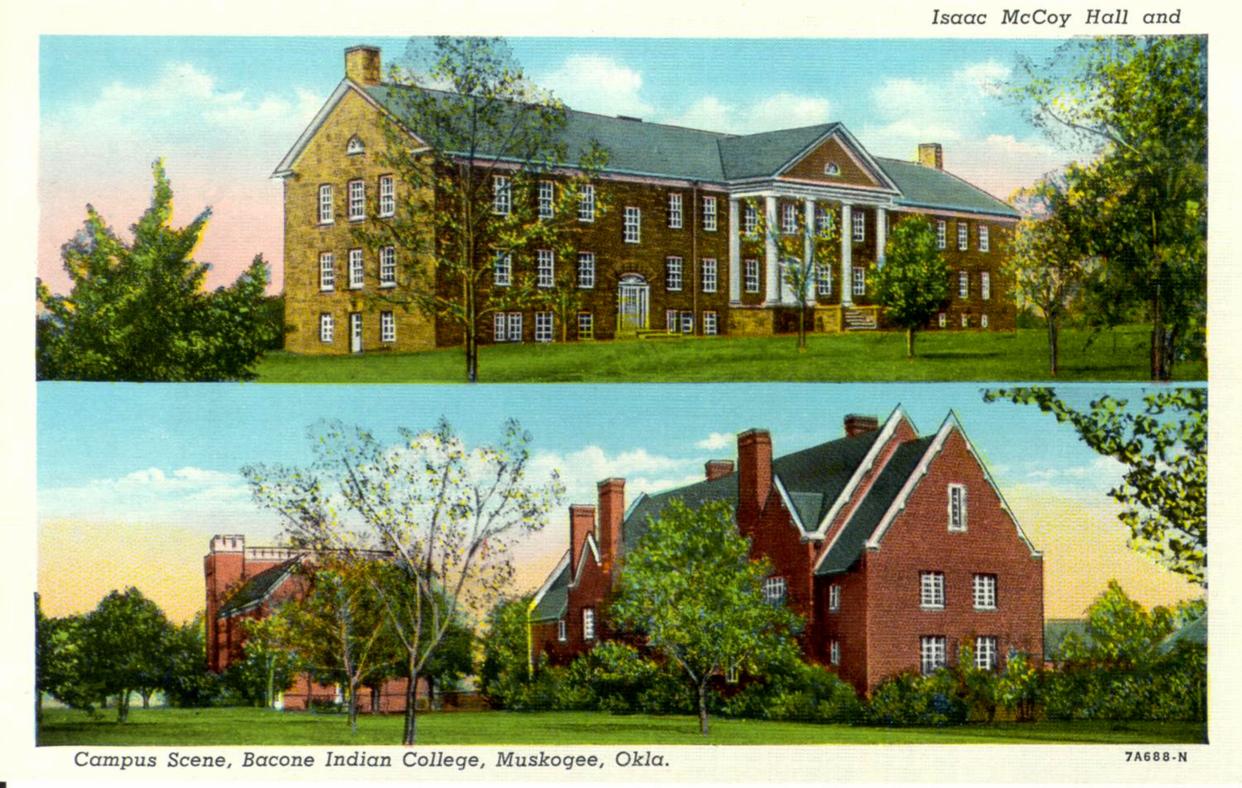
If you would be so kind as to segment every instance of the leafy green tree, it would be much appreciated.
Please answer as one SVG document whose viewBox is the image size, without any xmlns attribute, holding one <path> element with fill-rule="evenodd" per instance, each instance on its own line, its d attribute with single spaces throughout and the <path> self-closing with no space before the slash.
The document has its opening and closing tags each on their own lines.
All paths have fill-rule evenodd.
<svg viewBox="0 0 1242 788">
<path fill-rule="evenodd" d="M 39 280 L 36 285 L 37 300 L 46 311 L 37 328 L 39 378 L 152 381 L 243 379 L 253 377 L 252 367 L 272 338 L 273 327 L 263 317 L 268 270 L 260 255 L 232 285 L 209 294 L 203 290 L 208 266 L 191 258 L 211 215 L 208 208 L 180 230 L 171 226 L 173 193 L 161 159 L 153 163 L 154 183 L 151 205 L 133 226 L 131 243 L 121 238 L 89 204 L 84 228 L 62 247 L 63 265 L 73 284 L 69 295 L 56 295 Z"/>
<path fill-rule="evenodd" d="M 1108 288 L 1105 298 L 1122 303 L 1143 303 L 1151 326 L 1151 379 L 1170 380 L 1176 358 L 1202 333 L 1206 308 L 1206 252 L 1207 70 L 1206 36 L 1110 36 L 1068 42 L 1044 65 L 1022 60 L 1024 76 L 1013 92 L 1030 106 L 1033 120 L 1054 136 L 1065 136 L 1094 148 L 1094 161 L 1072 166 L 1067 173 L 1083 199 L 1073 204 L 1081 222 L 1092 229 L 1086 255 L 1099 258 L 1112 275 L 1101 277 L 1096 284 Z"/>
<path fill-rule="evenodd" d="M 1106 589 L 1088 607 L 1085 638 L 1069 632 L 1059 648 L 1058 660 L 1069 665 L 1086 665 L 1126 671 L 1145 669 L 1159 657 L 1159 646 L 1175 629 L 1174 611 L 1159 606 L 1149 611 L 1138 602 L 1127 595 L 1116 580 L 1110 580 Z"/>
<path fill-rule="evenodd" d="M 772 572 L 768 562 L 749 559 L 750 543 L 737 532 L 729 505 L 714 501 L 694 510 L 675 499 L 654 522 L 622 566 L 619 595 L 610 609 L 614 623 L 643 635 L 651 649 L 679 667 L 697 694 L 700 733 L 709 733 L 707 699 L 710 680 L 732 669 L 760 675 L 763 655 L 783 649 L 800 620 L 781 604 L 768 604 L 762 594 L 762 583 Z"/>
<path fill-rule="evenodd" d="M 605 206 L 590 184 L 607 157 L 597 144 L 570 152 L 562 136 L 568 117 L 563 103 L 531 84 L 502 39 L 436 37 L 429 49 L 411 41 L 409 66 L 391 69 L 390 112 L 379 115 L 387 146 L 382 158 L 400 182 L 395 216 L 373 228 L 358 229 L 357 236 L 372 249 L 394 244 L 410 261 L 398 274 L 399 287 L 375 297 L 412 308 L 462 331 L 467 382 L 477 382 L 479 333 L 492 323 L 492 314 L 529 305 L 537 295 L 534 276 L 516 276 L 505 286 L 494 275 L 498 256 L 508 256 L 513 272 L 525 261 L 534 261 L 537 249 L 553 251 L 559 267 L 574 265 L 572 234 L 564 231 L 578 224 L 579 199 L 591 188 L 597 222 Z M 539 215 L 539 181 L 555 181 L 551 215 Z M 576 166 L 574 175 L 564 173 L 567 166 Z"/>
<path fill-rule="evenodd" d="M 245 620 L 242 625 L 244 640 L 242 659 L 231 662 L 222 679 L 224 684 L 245 701 L 256 706 L 271 708 L 276 700 L 276 695 L 289 689 L 305 666 L 296 649 L 296 643 L 291 630 L 291 610 L 286 610 L 287 605 L 278 608 L 266 617 Z"/>
<path fill-rule="evenodd" d="M 205 613 L 200 610 L 191 620 L 172 628 L 166 641 L 163 663 L 163 674 L 160 686 L 169 704 L 178 707 L 202 707 L 210 705 L 216 699 L 219 689 L 219 681 L 217 676 L 206 669 Z"/>
<path fill-rule="evenodd" d="M 529 638 L 528 611 L 532 597 L 527 595 L 514 598 L 502 598 L 487 613 L 483 639 L 483 658 L 478 675 L 480 692 L 495 708 L 509 708 L 521 689 L 531 679 L 531 644 Z"/>
<path fill-rule="evenodd" d="M 162 663 L 171 626 L 158 606 L 135 588 L 129 587 L 124 592 L 112 591 L 85 617 L 81 633 L 83 662 L 90 683 L 98 686 L 102 694 L 118 696 L 117 722 L 127 721 L 131 693 L 159 686 L 163 676 Z"/>
<path fill-rule="evenodd" d="M 996 679 L 995 696 L 1000 705 L 1009 710 L 1016 710 L 1018 721 L 1029 721 L 1033 719 L 1036 706 L 1040 700 L 1041 672 L 1032 659 L 1021 651 L 1008 657 L 1004 669 Z"/>
<path fill-rule="evenodd" d="M 905 328 L 907 357 L 915 356 L 915 333 L 942 309 L 948 298 L 949 272 L 937 244 L 936 232 L 925 218 L 916 216 L 906 218 L 895 224 L 888 238 L 885 265 L 872 268 L 870 277 L 876 300 L 884 308 L 886 318 L 895 325 Z"/>
<path fill-rule="evenodd" d="M 1028 387 L 985 391 L 985 401 L 1007 399 L 1020 404 L 1033 404 L 1074 427 L 1082 441 L 1100 454 L 1112 457 L 1125 466 L 1122 483 L 1108 494 L 1123 507 L 1119 517 L 1130 531 L 1130 545 L 1166 568 L 1204 586 L 1207 560 L 1207 449 L 1208 433 L 1207 390 L 1203 388 L 1167 388 L 1145 395 L 1143 408 L 1128 408 L 1128 401 L 1106 396 L 1092 402 L 1088 411 L 1077 410 L 1058 397 L 1052 388 Z"/>
<path fill-rule="evenodd" d="M 467 624 L 460 620 L 452 622 L 446 630 L 439 646 L 428 661 L 423 673 L 427 681 L 429 692 L 429 699 L 434 705 L 437 688 L 442 691 L 455 687 L 460 680 L 473 672 L 475 639 L 474 632 Z"/>
</svg>

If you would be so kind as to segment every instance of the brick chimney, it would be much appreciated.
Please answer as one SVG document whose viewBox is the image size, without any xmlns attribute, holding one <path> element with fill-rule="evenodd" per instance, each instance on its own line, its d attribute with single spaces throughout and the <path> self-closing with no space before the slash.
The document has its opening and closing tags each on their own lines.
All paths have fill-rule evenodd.
<svg viewBox="0 0 1242 788">
<path fill-rule="evenodd" d="M 761 429 L 752 429 L 738 435 L 738 495 L 739 509 L 754 512 L 762 511 L 772 487 L 772 446 L 769 432 Z"/>
<path fill-rule="evenodd" d="M 705 464 L 705 474 L 707 482 L 722 478 L 731 474 L 734 470 L 734 462 L 731 460 L 719 459 L 708 460 Z"/>
<path fill-rule="evenodd" d="M 846 436 L 851 437 L 875 431 L 879 428 L 878 417 L 856 414 L 849 414 L 844 417 L 844 430 Z"/>
<path fill-rule="evenodd" d="M 918 146 L 918 162 L 923 166 L 930 167 L 939 170 L 943 170 L 943 160 L 942 145 L 939 143 L 920 143 Z"/>
<path fill-rule="evenodd" d="M 621 478 L 609 478 L 598 483 L 598 538 L 603 568 L 606 574 L 610 574 L 612 583 L 615 584 L 619 576 L 619 568 L 623 550 L 622 537 L 622 522 L 624 515 L 624 494 L 625 480 Z"/>
<path fill-rule="evenodd" d="M 381 81 L 381 48 L 372 46 L 355 46 L 345 49 L 345 76 L 357 84 L 365 86 L 372 86 L 379 85 Z"/>
<path fill-rule="evenodd" d="M 580 558 L 585 547 L 585 541 L 588 535 L 593 533 L 595 526 L 595 506 L 591 505 L 574 504 L 569 507 L 570 519 L 570 567 L 571 573 L 577 571 Z"/>
</svg>

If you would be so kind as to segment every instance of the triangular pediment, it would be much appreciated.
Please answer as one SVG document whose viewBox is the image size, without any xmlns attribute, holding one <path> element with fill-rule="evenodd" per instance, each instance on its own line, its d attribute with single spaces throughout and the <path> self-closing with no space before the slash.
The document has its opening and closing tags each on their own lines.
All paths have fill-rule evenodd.
<svg viewBox="0 0 1242 788">
<path fill-rule="evenodd" d="M 895 185 L 866 151 L 843 126 L 839 125 L 788 162 L 777 174 L 778 179 L 835 187 L 890 190 L 897 191 Z"/>
</svg>

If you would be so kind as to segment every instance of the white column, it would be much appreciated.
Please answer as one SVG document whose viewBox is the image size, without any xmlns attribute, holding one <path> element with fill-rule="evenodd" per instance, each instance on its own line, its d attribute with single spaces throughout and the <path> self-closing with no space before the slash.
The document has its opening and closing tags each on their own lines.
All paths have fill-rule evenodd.
<svg viewBox="0 0 1242 788">
<path fill-rule="evenodd" d="M 841 304 L 845 306 L 852 306 L 852 225 L 851 204 L 842 202 L 841 207 L 840 239 L 841 243 L 841 273 L 840 282 Z"/>
<path fill-rule="evenodd" d="M 886 210 L 882 207 L 877 207 L 875 224 L 876 226 L 876 239 L 877 247 L 876 256 L 877 266 L 883 266 L 885 259 L 886 235 Z"/>
<path fill-rule="evenodd" d="M 777 248 L 774 233 L 779 230 L 777 223 L 777 198 L 773 195 L 767 195 L 765 199 L 765 299 L 765 303 L 772 304 L 779 302 L 780 296 L 779 261 L 777 257 Z"/>
<path fill-rule="evenodd" d="M 729 298 L 732 303 L 738 303 L 741 299 L 740 243 L 739 208 L 739 200 L 732 196 L 729 200 Z"/>
<path fill-rule="evenodd" d="M 814 304 L 816 291 L 816 278 L 814 270 L 814 235 L 816 230 L 815 225 L 815 200 L 807 197 L 804 202 L 804 269 L 808 274 L 805 282 L 806 298 L 809 304 Z"/>
</svg>

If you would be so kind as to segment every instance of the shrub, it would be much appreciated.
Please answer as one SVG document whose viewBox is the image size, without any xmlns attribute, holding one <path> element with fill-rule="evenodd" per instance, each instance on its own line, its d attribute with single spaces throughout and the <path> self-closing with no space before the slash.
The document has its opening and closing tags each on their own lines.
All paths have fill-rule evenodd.
<svg viewBox="0 0 1242 788">
<path fill-rule="evenodd" d="M 902 673 L 884 681 L 876 687 L 865 710 L 865 719 L 872 724 L 891 726 L 940 726 L 961 724 L 967 720 L 968 706 L 960 691 L 957 678 L 952 671 L 942 668 L 926 676 L 910 673 Z"/>
<path fill-rule="evenodd" d="M 624 643 L 610 641 L 597 644 L 592 650 L 579 656 L 569 667 L 566 678 L 567 685 L 579 693 L 591 708 L 620 713 L 637 711 L 640 696 L 653 682 L 660 669 L 655 663 L 639 654 L 635 648 Z"/>
<path fill-rule="evenodd" d="M 1043 680 L 1042 671 L 1034 665 L 1024 653 L 1019 652 L 1010 656 L 1006 663 L 1005 669 L 996 680 L 996 700 L 1004 709 L 1016 711 L 1018 721 L 1028 721 L 1034 719 L 1034 711 L 1040 699 Z"/>
<path fill-rule="evenodd" d="M 860 705 L 853 687 L 826 668 L 797 660 L 774 672 L 765 679 L 747 683 L 741 690 L 723 702 L 723 710 L 728 716 L 778 720 L 791 720 L 815 722 L 852 722 L 859 718 Z"/>
</svg>

